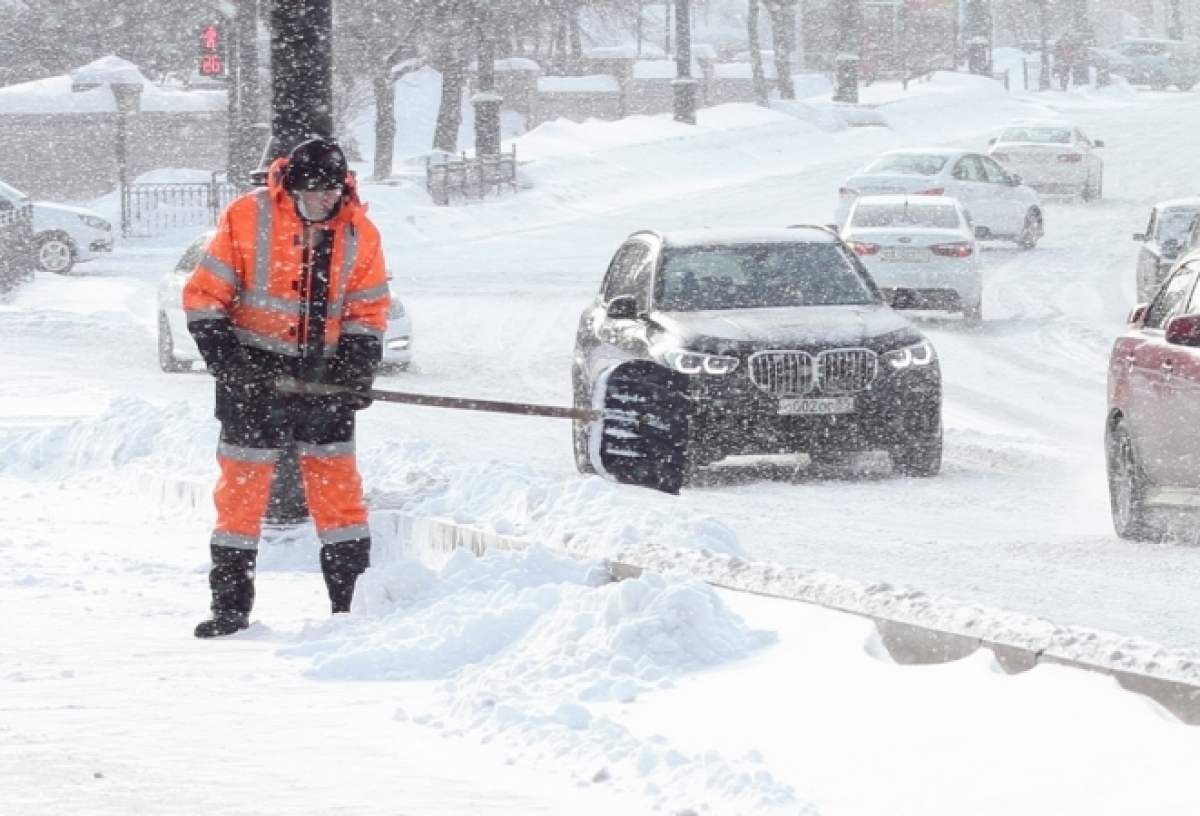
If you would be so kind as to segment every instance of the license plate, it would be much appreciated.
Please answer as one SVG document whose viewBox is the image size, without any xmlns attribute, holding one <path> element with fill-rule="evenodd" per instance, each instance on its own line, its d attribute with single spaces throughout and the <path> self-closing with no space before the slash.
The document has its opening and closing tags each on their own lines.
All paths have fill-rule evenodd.
<svg viewBox="0 0 1200 816">
<path fill-rule="evenodd" d="M 881 252 L 881 260 L 895 262 L 927 262 L 929 259 L 929 250 L 922 248 L 910 248 L 903 247 L 899 248 L 884 248 Z"/>
<path fill-rule="evenodd" d="M 778 413 L 782 415 L 821 415 L 853 413 L 855 409 L 855 397 L 836 397 L 834 398 L 790 398 L 780 399 Z"/>
</svg>

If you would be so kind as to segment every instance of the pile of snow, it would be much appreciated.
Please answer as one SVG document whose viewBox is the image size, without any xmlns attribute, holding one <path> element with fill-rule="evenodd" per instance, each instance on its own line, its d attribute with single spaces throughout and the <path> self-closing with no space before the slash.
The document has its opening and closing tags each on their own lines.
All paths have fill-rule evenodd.
<svg viewBox="0 0 1200 816">
<path fill-rule="evenodd" d="M 390 442 L 360 452 L 360 466 L 371 491 L 368 500 L 372 507 L 395 509 L 419 518 L 439 518 L 492 533 L 563 549 L 577 555 L 596 557 L 658 543 L 736 555 L 745 553 L 735 534 L 724 524 L 681 507 L 667 511 L 650 503 L 638 489 L 618 487 L 597 477 L 559 481 L 548 479 L 527 466 L 496 462 L 464 467 L 424 441 Z"/>
<path fill-rule="evenodd" d="M 480 559 L 459 549 L 437 573 L 417 561 L 406 561 L 371 570 L 359 581 L 354 611 L 366 619 L 310 625 L 280 655 L 310 660 L 307 676 L 324 680 L 440 680 L 428 712 L 397 712 L 397 719 L 411 719 L 446 734 L 470 736 L 501 747 L 511 761 L 571 775 L 581 782 L 599 782 L 642 791 L 659 806 L 734 804 L 755 808 L 789 808 L 788 813 L 805 812 L 791 789 L 748 761 L 711 751 L 691 756 L 662 737 L 640 738 L 612 719 L 613 705 L 629 704 L 658 690 L 670 689 L 680 676 L 739 660 L 775 641 L 773 633 L 749 629 L 706 584 L 684 574 L 652 575 L 614 584 L 596 561 L 576 562 L 535 548 L 525 552 L 493 552 Z"/>
<path fill-rule="evenodd" d="M 680 508 L 670 511 L 654 506 L 634 489 L 618 487 L 597 478 L 552 481 L 528 467 L 497 462 L 468 466 L 456 462 L 423 440 L 409 440 L 374 446 L 360 451 L 360 466 L 369 489 L 368 502 L 372 508 L 395 510 L 416 518 L 438 518 L 567 550 L 576 555 L 598 556 L 637 549 L 654 543 L 674 547 L 698 547 L 712 552 L 745 555 L 733 531 L 710 517 Z M 130 494 L 153 488 L 163 502 L 175 502 L 177 511 L 212 515 L 208 495 L 216 476 L 215 453 L 219 428 L 206 409 L 182 401 L 159 405 L 135 397 L 117 396 L 90 416 L 42 427 L 0 427 L 0 474 L 14 478 L 102 484 Z M 306 546 L 288 550 L 289 541 L 279 540 L 280 554 L 264 561 L 264 569 L 314 569 L 311 535 L 303 532 L 296 538 Z"/>
</svg>

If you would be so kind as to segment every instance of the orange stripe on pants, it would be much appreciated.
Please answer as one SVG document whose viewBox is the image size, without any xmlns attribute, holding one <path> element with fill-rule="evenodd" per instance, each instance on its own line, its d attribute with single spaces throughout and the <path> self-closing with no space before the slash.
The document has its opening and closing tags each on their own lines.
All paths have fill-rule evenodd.
<svg viewBox="0 0 1200 816">
<path fill-rule="evenodd" d="M 306 455 L 302 453 L 299 459 L 309 510 L 318 532 L 367 523 L 368 515 L 363 499 L 362 483 L 353 455 L 323 456 Z"/>
<path fill-rule="evenodd" d="M 263 516 L 266 512 L 275 464 L 270 462 L 244 462 L 217 455 L 221 473 L 214 490 L 214 501 L 217 512 L 215 531 L 255 537 L 260 535 Z"/>
</svg>

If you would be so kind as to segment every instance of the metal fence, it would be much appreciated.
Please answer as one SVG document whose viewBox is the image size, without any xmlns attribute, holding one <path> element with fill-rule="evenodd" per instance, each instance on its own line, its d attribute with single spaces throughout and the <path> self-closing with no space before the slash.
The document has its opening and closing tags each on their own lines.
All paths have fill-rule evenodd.
<svg viewBox="0 0 1200 816">
<path fill-rule="evenodd" d="M 463 153 L 458 157 L 445 155 L 427 157 L 426 172 L 427 189 L 434 204 L 444 206 L 455 200 L 481 199 L 491 193 L 500 193 L 508 186 L 514 193 L 517 189 L 516 176 L 516 146 L 508 153 L 470 157 Z"/>
<path fill-rule="evenodd" d="M 210 182 L 192 183 L 138 183 L 126 185 L 121 192 L 121 230 L 124 237 L 154 237 L 180 228 L 214 226 L 221 211 L 240 193 L 236 185 L 220 179 L 218 174 L 214 173 Z"/>
</svg>

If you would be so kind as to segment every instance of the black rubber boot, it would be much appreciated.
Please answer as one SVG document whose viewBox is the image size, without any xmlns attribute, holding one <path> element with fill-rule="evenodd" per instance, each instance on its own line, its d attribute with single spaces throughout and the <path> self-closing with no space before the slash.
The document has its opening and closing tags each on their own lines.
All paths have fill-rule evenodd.
<svg viewBox="0 0 1200 816">
<path fill-rule="evenodd" d="M 349 613 L 357 579 L 370 566 L 370 556 L 371 542 L 370 537 L 332 544 L 325 544 L 320 551 L 320 561 L 332 608 L 333 613 Z"/>
<path fill-rule="evenodd" d="M 244 630 L 249 627 L 249 616 L 255 597 L 254 577 L 255 573 L 256 552 L 213 545 L 211 549 L 212 563 L 209 578 L 213 598 L 211 607 L 212 617 L 197 626 L 194 633 L 197 638 L 210 638 L 228 635 Z"/>
</svg>

